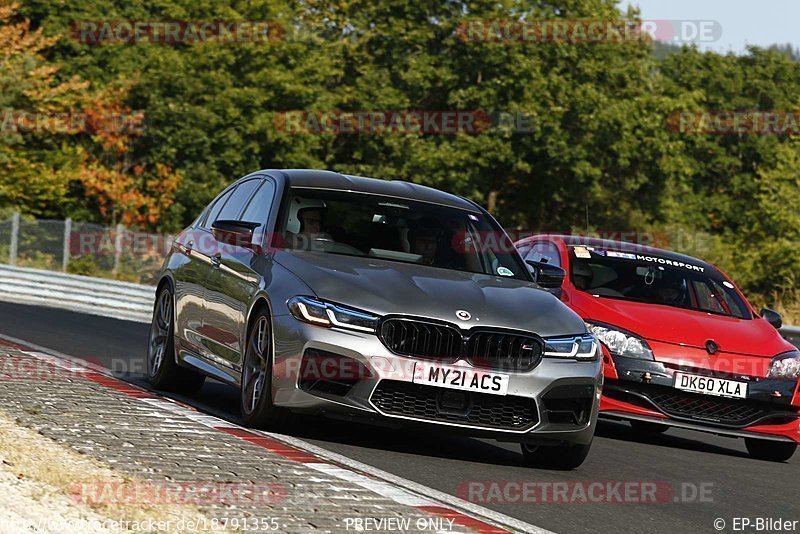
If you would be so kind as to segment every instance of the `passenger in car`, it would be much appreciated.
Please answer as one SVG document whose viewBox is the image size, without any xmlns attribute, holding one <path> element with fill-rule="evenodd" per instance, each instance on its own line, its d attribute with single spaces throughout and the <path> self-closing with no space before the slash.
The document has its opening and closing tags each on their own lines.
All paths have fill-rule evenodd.
<svg viewBox="0 0 800 534">
<path fill-rule="evenodd" d="M 434 221 L 423 219 L 410 228 L 409 234 L 411 246 L 411 251 L 422 256 L 420 263 L 427 265 L 433 265 L 436 261 L 439 244 L 438 242 L 441 235 L 440 226 Z"/>
</svg>

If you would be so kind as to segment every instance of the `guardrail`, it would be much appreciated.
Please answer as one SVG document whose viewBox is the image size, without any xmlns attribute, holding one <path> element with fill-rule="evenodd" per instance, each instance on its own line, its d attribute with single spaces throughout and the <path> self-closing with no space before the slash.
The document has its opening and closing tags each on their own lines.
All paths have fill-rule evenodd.
<svg viewBox="0 0 800 534">
<path fill-rule="evenodd" d="M 155 286 L 144 285 L 85 276 L 68 274 L 44 270 L 0 265 L 0 300 L 68 309 L 85 313 L 141 322 L 150 322 L 155 294 Z"/>
<path fill-rule="evenodd" d="M 155 286 L 144 285 L 79 275 L 75 275 L 43 270 L 0 265 L 0 300 L 68 309 L 85 313 L 135 321 L 150 323 L 155 294 Z M 786 325 L 780 329 L 781 336 L 800 348 L 800 326 L 792 326 Z"/>
</svg>

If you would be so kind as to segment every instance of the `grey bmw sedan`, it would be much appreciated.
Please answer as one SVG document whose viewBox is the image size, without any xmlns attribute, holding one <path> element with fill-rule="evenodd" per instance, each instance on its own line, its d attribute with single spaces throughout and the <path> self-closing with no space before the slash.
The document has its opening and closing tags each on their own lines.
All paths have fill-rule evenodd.
<svg viewBox="0 0 800 534">
<path fill-rule="evenodd" d="M 412 183 L 364 178 L 317 170 L 265 170 L 248 175 L 223 190 L 175 241 L 165 260 L 158 285 L 147 355 L 149 379 L 155 388 L 193 393 L 209 377 L 240 388 L 242 418 L 247 425 L 280 430 L 299 412 L 397 426 L 413 425 L 520 443 L 527 464 L 561 468 L 577 468 L 588 454 L 595 428 L 602 380 L 599 346 L 582 320 L 556 297 L 565 272 L 546 263 L 524 262 L 492 215 L 471 200 Z"/>
</svg>

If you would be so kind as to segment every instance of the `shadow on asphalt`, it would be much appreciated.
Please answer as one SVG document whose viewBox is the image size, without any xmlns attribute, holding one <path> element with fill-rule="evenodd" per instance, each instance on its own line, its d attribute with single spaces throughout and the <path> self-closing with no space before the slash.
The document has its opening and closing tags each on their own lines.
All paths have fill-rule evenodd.
<svg viewBox="0 0 800 534">
<path fill-rule="evenodd" d="M 490 442 L 463 436 L 446 435 L 445 431 L 433 433 L 415 429 L 393 429 L 353 422 L 305 418 L 312 423 L 291 431 L 292 435 L 303 439 L 320 440 L 342 444 L 426 457 L 509 466 L 522 466 L 521 454 L 498 446 Z M 344 427 L 347 431 L 341 432 Z"/>
<path fill-rule="evenodd" d="M 418 429 L 397 429 L 358 422 L 302 415 L 298 414 L 296 421 L 290 428 L 282 429 L 280 433 L 307 440 L 317 440 L 352 446 L 416 455 L 499 465 L 516 466 L 522 465 L 520 454 L 484 441 L 463 436 L 451 436 L 444 433 L 433 433 Z M 162 392 L 151 388 L 143 375 L 126 375 L 116 374 L 117 378 L 131 382 L 152 392 L 184 403 L 236 424 L 242 424 L 239 415 L 239 392 L 231 386 L 210 380 L 196 394 L 189 396 Z"/>
<path fill-rule="evenodd" d="M 515 451 L 495 445 L 491 442 L 460 436 L 450 436 L 445 433 L 433 433 L 419 429 L 397 429 L 357 422 L 309 416 L 298 415 L 296 424 L 280 432 L 302 439 L 331 442 L 344 445 L 438 458 L 508 466 L 522 466 L 521 455 Z M 743 458 L 750 459 L 748 454 L 742 451 L 675 435 L 672 429 L 663 434 L 645 434 L 635 430 L 625 422 L 599 420 L 595 436 L 605 439 Z M 239 393 L 235 388 L 209 379 L 196 395 L 187 396 L 154 391 L 240 425 L 239 414 Z M 143 376 L 139 375 L 121 377 L 147 389 L 151 389 Z"/>
<path fill-rule="evenodd" d="M 676 430 L 669 430 L 663 434 L 647 434 L 635 430 L 627 423 L 612 421 L 600 420 L 597 425 L 596 436 L 619 441 L 632 442 L 657 446 L 730 456 L 749 458 L 748 454 L 737 450 L 678 436 L 671 434 Z M 736 438 L 730 438 L 732 443 Z"/>
<path fill-rule="evenodd" d="M 111 369 L 118 366 L 136 372 L 119 377 L 149 389 L 146 379 L 140 373 L 144 368 L 144 354 L 147 341 L 147 325 L 75 313 L 64 310 L 0 303 L 5 331 L 11 335 L 83 358 Z M 380 449 L 437 457 L 458 458 L 476 462 L 520 465 L 520 457 L 517 453 L 481 440 L 438 434 L 394 430 L 355 423 L 318 419 L 303 418 L 303 424 L 288 434 L 307 439 L 334 442 L 367 448 Z M 598 438 L 736 457 L 746 457 L 746 453 L 730 448 L 683 437 L 689 433 L 669 431 L 665 434 L 652 436 L 635 432 L 625 423 L 602 421 L 598 426 Z M 209 380 L 199 393 L 191 397 L 176 395 L 171 397 L 240 425 L 238 392 L 233 387 Z"/>
</svg>

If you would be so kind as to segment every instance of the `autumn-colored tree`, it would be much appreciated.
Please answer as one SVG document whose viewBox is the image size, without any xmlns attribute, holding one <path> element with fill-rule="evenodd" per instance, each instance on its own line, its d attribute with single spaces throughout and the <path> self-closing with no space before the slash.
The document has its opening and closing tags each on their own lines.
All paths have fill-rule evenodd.
<svg viewBox="0 0 800 534">
<path fill-rule="evenodd" d="M 0 56 L 3 60 L 0 64 L 0 79 L 4 89 L 0 94 L 0 105 L 5 106 L 23 103 L 27 104 L 26 109 L 32 112 L 52 112 L 61 111 L 79 101 L 81 91 L 89 87 L 89 82 L 83 81 L 77 76 L 72 76 L 68 81 L 58 81 L 56 76 L 61 68 L 43 59 L 43 52 L 55 44 L 59 38 L 45 36 L 41 28 L 32 32 L 29 20 L 15 21 L 15 14 L 19 7 L 17 3 L 0 0 Z"/>
<path fill-rule="evenodd" d="M 80 149 L 81 161 L 77 175 L 87 194 L 96 200 L 100 214 L 105 221 L 114 224 L 121 223 L 127 226 L 155 226 L 161 215 L 174 201 L 174 194 L 180 182 L 181 175 L 165 165 L 156 163 L 149 165 L 135 157 L 135 140 L 141 133 L 144 126 L 144 114 L 134 112 L 124 104 L 127 87 L 109 87 L 87 102 L 84 108 L 85 130 L 91 139 L 91 145 Z"/>
<path fill-rule="evenodd" d="M 67 118 L 81 99 L 81 93 L 89 84 L 74 76 L 65 81 L 59 79 L 59 67 L 47 61 L 42 54 L 56 42 L 57 38 L 46 37 L 40 29 L 33 31 L 28 20 L 17 20 L 18 4 L 0 0 L 0 204 L 20 208 L 35 215 L 53 213 L 53 207 L 63 203 L 67 194 L 71 174 L 63 166 L 69 162 L 72 149 L 59 147 L 46 140 L 59 131 L 68 133 L 72 130 Z"/>
<path fill-rule="evenodd" d="M 736 55 L 639 41 L 605 42 L 466 40 L 458 33 L 465 20 L 639 19 L 634 7 L 621 13 L 619 0 L 474 0 L 470 2 L 417 2 L 409 0 L 170 0 L 163 2 L 113 2 L 109 0 L 21 1 L 20 11 L 0 0 L 0 47 L 7 60 L 0 68 L 0 109 L 70 108 L 86 113 L 89 132 L 2 136 L 0 140 L 0 207 L 9 203 L 35 214 L 141 224 L 172 233 L 191 221 L 225 184 L 257 168 L 314 167 L 385 178 L 410 180 L 461 194 L 487 205 L 505 226 L 544 231 L 651 232 L 668 237 L 670 247 L 720 264 L 758 303 L 773 304 L 772 294 L 800 302 L 797 262 L 800 249 L 797 170 L 800 154 L 795 128 L 784 135 L 707 135 L 674 131 L 667 120 L 676 113 L 731 110 L 794 111 L 800 104 L 800 63 L 792 53 L 753 48 Z M 75 39 L 47 40 L 29 28 L 45 28 L 45 33 L 67 35 L 76 20 L 260 20 L 277 22 L 288 31 L 270 43 L 177 43 L 173 45 L 96 45 Z M 484 110 L 498 121 L 479 135 L 298 135 L 280 127 L 276 113 L 333 111 Z M 95 116 L 127 112 L 127 107 L 146 111 L 147 127 L 130 131 L 95 127 Z M 78 106 L 65 103 L 57 88 L 70 73 L 92 81 L 92 95 Z M 498 119 L 503 116 L 524 118 L 524 128 L 509 128 Z M 42 56 L 59 61 L 57 72 Z M 10 150 L 17 165 L 8 173 Z"/>
<path fill-rule="evenodd" d="M 99 213 L 92 216 L 105 222 L 139 226 L 156 224 L 162 213 L 172 202 L 180 177 L 166 165 L 146 163 L 134 157 L 135 141 L 142 131 L 143 115 L 134 113 L 123 103 L 131 83 L 116 84 L 92 91 L 88 82 L 75 75 L 64 79 L 58 66 L 48 61 L 44 55 L 59 41 L 59 36 L 46 36 L 41 28 L 32 31 L 30 21 L 17 16 L 19 4 L 0 0 L 0 207 L 9 206 L 33 215 L 62 217 L 70 214 L 70 208 L 88 198 L 96 203 Z M 72 193 L 78 183 L 86 194 L 78 200 Z"/>
</svg>

